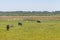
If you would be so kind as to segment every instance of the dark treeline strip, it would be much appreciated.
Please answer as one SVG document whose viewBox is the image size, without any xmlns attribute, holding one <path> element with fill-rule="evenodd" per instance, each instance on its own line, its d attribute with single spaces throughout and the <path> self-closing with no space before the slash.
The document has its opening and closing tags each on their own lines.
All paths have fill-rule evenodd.
<svg viewBox="0 0 60 40">
<path fill-rule="evenodd" d="M 51 12 L 45 11 L 41 12 L 43 11 L 13 11 L 9 12 L 0 12 L 0 16 L 60 16 L 60 11 L 55 11 Z"/>
</svg>

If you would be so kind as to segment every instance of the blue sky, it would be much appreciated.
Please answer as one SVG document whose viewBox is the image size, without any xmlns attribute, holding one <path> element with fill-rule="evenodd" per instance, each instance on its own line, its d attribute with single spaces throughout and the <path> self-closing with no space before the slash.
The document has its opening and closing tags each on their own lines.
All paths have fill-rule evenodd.
<svg viewBox="0 0 60 40">
<path fill-rule="evenodd" d="M 59 11 L 60 9 L 60 0 L 0 0 L 0 11 Z"/>
</svg>

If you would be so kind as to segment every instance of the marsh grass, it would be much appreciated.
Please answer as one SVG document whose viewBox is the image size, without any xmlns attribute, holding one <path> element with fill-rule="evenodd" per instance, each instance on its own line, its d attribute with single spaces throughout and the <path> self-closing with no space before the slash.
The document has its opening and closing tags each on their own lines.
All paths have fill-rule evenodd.
<svg viewBox="0 0 60 40">
<path fill-rule="evenodd" d="M 8 21 L 6 20 L 4 21 L 0 20 L 0 40 L 60 40 L 60 21 L 54 21 L 56 20 L 52 21 L 43 21 L 40 23 L 35 22 L 37 21 L 31 21 L 25 22 L 27 21 L 20 21 L 24 24 L 22 26 L 18 26 L 17 22 L 18 24 L 18 20 L 12 21 L 13 20 Z M 12 25 L 14 26 L 9 28 L 11 29 L 8 31 L 6 30 L 6 26 L 7 24 Z"/>
</svg>

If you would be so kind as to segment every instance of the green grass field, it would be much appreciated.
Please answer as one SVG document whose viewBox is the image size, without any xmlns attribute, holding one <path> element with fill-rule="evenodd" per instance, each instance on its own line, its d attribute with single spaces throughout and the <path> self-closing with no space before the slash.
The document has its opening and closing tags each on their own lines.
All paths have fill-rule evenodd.
<svg viewBox="0 0 60 40">
<path fill-rule="evenodd" d="M 60 21 L 58 20 L 59 21 L 54 20 L 50 21 L 52 20 L 46 21 L 41 21 L 41 23 L 37 23 L 36 21 L 27 21 L 29 22 L 25 21 L 21 21 L 23 25 L 22 26 L 18 26 L 18 21 L 17 20 L 13 21 L 9 20 L 11 21 L 4 20 L 0 20 L 0 40 L 60 40 Z M 7 24 L 12 25 L 14 26 L 9 28 L 11 29 L 8 31 L 6 30 L 6 26 Z"/>
</svg>

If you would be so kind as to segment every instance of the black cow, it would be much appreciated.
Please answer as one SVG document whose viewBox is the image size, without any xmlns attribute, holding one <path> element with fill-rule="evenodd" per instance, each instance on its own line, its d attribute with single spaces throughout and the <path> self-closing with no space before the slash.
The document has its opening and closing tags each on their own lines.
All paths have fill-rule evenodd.
<svg viewBox="0 0 60 40">
<path fill-rule="evenodd" d="M 8 32 L 10 28 L 10 25 L 8 25 L 6 26 L 7 30 Z"/>
<path fill-rule="evenodd" d="M 22 26 L 22 23 L 20 22 L 17 23 L 19 24 L 17 25 Z"/>
<path fill-rule="evenodd" d="M 41 21 L 39 20 L 37 20 L 37 23 L 41 23 Z"/>
</svg>

